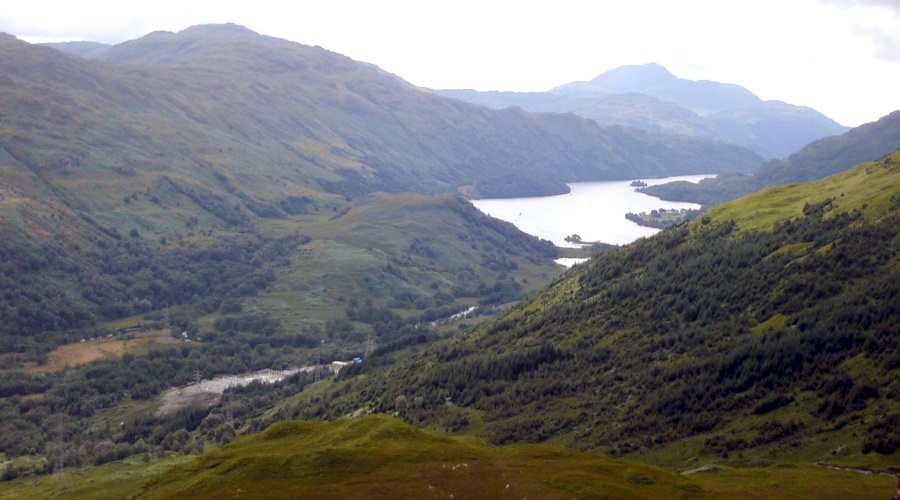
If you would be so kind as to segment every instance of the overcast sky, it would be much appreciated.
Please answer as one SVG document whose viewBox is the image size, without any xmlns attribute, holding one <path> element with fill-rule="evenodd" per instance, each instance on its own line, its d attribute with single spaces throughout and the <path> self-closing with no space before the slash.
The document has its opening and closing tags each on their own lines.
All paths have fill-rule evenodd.
<svg viewBox="0 0 900 500">
<path fill-rule="evenodd" d="M 437 89 L 468 88 L 483 90 L 544 91 L 571 81 L 586 80 L 621 65 L 658 62 L 680 77 L 741 84 L 762 98 L 810 106 L 851 127 L 875 120 L 900 107 L 900 0 L 760 0 L 738 3 L 719 0 L 539 1 L 473 0 L 435 1 L 365 0 L 271 1 L 156 0 L 142 3 L 98 0 L 4 0 L 0 15 L 0 30 L 30 42 L 89 40 L 115 44 L 158 30 L 178 31 L 195 24 L 234 22 L 263 34 L 319 46 L 380 67 L 420 86 Z"/>
</svg>

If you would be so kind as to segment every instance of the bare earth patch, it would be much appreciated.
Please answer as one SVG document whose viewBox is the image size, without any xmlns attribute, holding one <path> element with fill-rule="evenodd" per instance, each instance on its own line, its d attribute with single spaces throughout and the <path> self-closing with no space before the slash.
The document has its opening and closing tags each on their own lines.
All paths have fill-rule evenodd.
<svg viewBox="0 0 900 500">
<path fill-rule="evenodd" d="M 265 383 L 272 383 L 299 372 L 309 372 L 318 368 L 327 369 L 337 374 L 344 363 L 334 363 L 326 365 L 307 366 L 286 370 L 263 370 L 251 373 L 236 375 L 224 375 L 202 381 L 198 384 L 193 384 L 182 387 L 171 388 L 162 395 L 163 405 L 156 411 L 155 416 L 163 416 L 174 413 L 188 407 L 202 407 L 219 403 L 224 392 L 228 387 L 237 386 L 245 386 L 254 381 Z"/>
<path fill-rule="evenodd" d="M 180 388 L 174 388 L 165 392 L 162 397 L 163 404 L 155 413 L 156 416 L 163 416 L 175 413 L 183 409 L 190 407 L 199 407 L 217 404 L 221 400 L 222 392 L 213 392 L 206 389 L 200 385 L 192 385 Z"/>
<path fill-rule="evenodd" d="M 48 359 L 45 364 L 31 367 L 26 371 L 33 373 L 51 373 L 100 359 L 121 357 L 125 352 L 131 352 L 135 354 L 142 354 L 151 348 L 181 344 L 181 340 L 168 336 L 148 336 L 128 340 L 102 339 L 81 342 L 61 346 L 48 354 Z"/>
</svg>

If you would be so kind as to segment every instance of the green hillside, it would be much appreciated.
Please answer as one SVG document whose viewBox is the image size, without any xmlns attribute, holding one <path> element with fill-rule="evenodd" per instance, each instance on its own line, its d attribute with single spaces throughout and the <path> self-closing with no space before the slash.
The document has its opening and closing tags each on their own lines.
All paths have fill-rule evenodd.
<svg viewBox="0 0 900 500">
<path fill-rule="evenodd" d="M 399 335 L 399 326 L 420 317 L 428 321 L 444 317 L 475 304 L 492 305 L 517 299 L 547 283 L 561 271 L 551 260 L 559 251 L 550 243 L 522 233 L 511 224 L 485 216 L 462 198 L 451 195 L 428 197 L 422 195 L 407 194 L 367 198 L 349 205 L 338 214 L 320 223 L 307 225 L 306 232 L 312 239 L 293 258 L 290 272 L 277 280 L 271 292 L 263 294 L 248 304 L 300 326 L 322 319 L 343 318 L 346 310 L 350 318 L 368 324 L 358 306 L 369 304 L 395 319 L 375 327 L 381 339 Z M 328 310 L 338 312 L 337 316 L 324 314 Z"/>
<path fill-rule="evenodd" d="M 386 416 L 368 416 L 329 423 L 283 422 L 210 453 L 148 463 L 116 464 L 57 476 L 0 483 L 0 495 L 9 498 L 255 498 L 417 498 L 426 497 L 479 498 L 517 497 L 540 498 L 731 498 L 736 496 L 758 498 L 855 496 L 877 498 L 893 487 L 892 478 L 865 476 L 855 473 L 813 468 L 784 467 L 770 470 L 740 471 L 719 468 L 712 472 L 680 475 L 646 465 L 576 452 L 565 448 L 542 445 L 520 445 L 498 448 L 470 440 L 463 440 L 423 431 Z"/>
<path fill-rule="evenodd" d="M 779 460 L 822 462 L 878 468 L 895 465 L 900 420 L 897 335 L 900 301 L 898 249 L 900 222 L 900 152 L 815 183 L 777 187 L 710 209 L 702 218 L 618 250 L 601 254 L 565 274 L 548 288 L 499 319 L 391 365 L 370 357 L 358 375 L 344 374 L 327 401 L 326 415 L 338 416 L 365 406 L 375 411 L 398 411 L 406 420 L 426 426 L 476 433 L 495 443 L 550 442 L 611 454 L 637 457 L 674 468 L 688 468 L 700 457 L 743 466 Z M 322 414 L 322 407 L 300 397 L 290 415 L 303 418 Z M 397 398 L 417 403 L 397 407 Z"/>
</svg>

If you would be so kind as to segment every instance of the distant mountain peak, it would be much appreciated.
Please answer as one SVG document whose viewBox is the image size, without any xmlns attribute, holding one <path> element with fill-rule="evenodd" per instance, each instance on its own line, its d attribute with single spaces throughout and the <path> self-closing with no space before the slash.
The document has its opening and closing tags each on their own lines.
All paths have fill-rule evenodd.
<svg viewBox="0 0 900 500">
<path fill-rule="evenodd" d="M 568 96 L 577 95 L 585 96 L 615 93 L 641 93 L 665 101 L 673 102 L 700 115 L 704 115 L 758 104 L 762 101 L 747 89 L 739 85 L 703 80 L 692 80 L 679 78 L 657 63 L 649 63 L 641 65 L 628 65 L 610 70 L 587 82 L 576 82 L 560 86 L 550 91 L 555 94 Z"/>
<path fill-rule="evenodd" d="M 194 25 L 177 32 L 162 30 L 155 31 L 134 40 L 123 42 L 126 44 L 143 40 L 156 40 L 194 38 L 201 38 L 220 37 L 233 38 L 237 36 L 259 36 L 259 34 L 245 27 L 232 23 L 224 24 L 204 24 Z"/>
<path fill-rule="evenodd" d="M 591 80 L 592 83 L 617 92 L 634 92 L 646 87 L 659 84 L 663 82 L 671 82 L 678 81 L 677 77 L 660 64 L 653 62 L 640 65 L 626 65 L 605 72 Z"/>
<path fill-rule="evenodd" d="M 40 44 L 68 53 L 87 58 L 114 60 L 121 57 L 124 51 L 131 58 L 134 54 L 121 48 L 146 47 L 153 44 L 162 44 L 174 42 L 216 40 L 240 39 L 250 37 L 261 37 L 259 34 L 243 26 L 231 23 L 223 24 L 205 24 L 195 25 L 178 32 L 162 30 L 155 31 L 134 40 L 130 40 L 115 46 L 89 41 L 80 41 Z M 106 54 L 109 49 L 113 49 L 110 53 Z"/>
<path fill-rule="evenodd" d="M 294 51 L 306 46 L 294 42 L 261 35 L 245 27 L 233 23 L 194 25 L 178 32 L 156 31 L 139 38 L 121 43 L 99 54 L 97 58 L 108 62 L 162 66 L 173 68 L 201 68 L 207 71 L 230 71 L 237 67 L 247 68 L 253 66 L 288 64 L 278 58 Z"/>
<path fill-rule="evenodd" d="M 193 34 L 213 34 L 244 35 L 259 35 L 254 31 L 240 25 L 232 23 L 226 23 L 222 24 L 201 24 L 191 26 L 178 33 L 186 35 Z"/>
</svg>

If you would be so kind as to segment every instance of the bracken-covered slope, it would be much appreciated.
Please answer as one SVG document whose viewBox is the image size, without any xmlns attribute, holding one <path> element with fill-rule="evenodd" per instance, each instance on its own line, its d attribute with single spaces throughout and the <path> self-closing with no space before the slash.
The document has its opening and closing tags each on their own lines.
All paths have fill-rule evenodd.
<svg viewBox="0 0 900 500">
<path fill-rule="evenodd" d="M 814 183 L 768 189 L 712 209 L 700 219 L 617 250 L 598 255 L 500 319 L 392 365 L 371 357 L 357 371 L 352 370 L 326 405 L 300 401 L 294 411 L 298 416 L 337 415 L 366 406 L 379 411 L 397 410 L 408 421 L 452 429 L 472 427 L 493 442 L 549 441 L 616 454 L 639 454 L 669 466 L 686 467 L 697 457 L 720 457 L 741 465 L 779 457 L 885 467 L 900 447 L 900 362 L 897 333 L 900 329 L 900 152 Z M 417 404 L 395 405 L 399 397 Z"/>
</svg>

